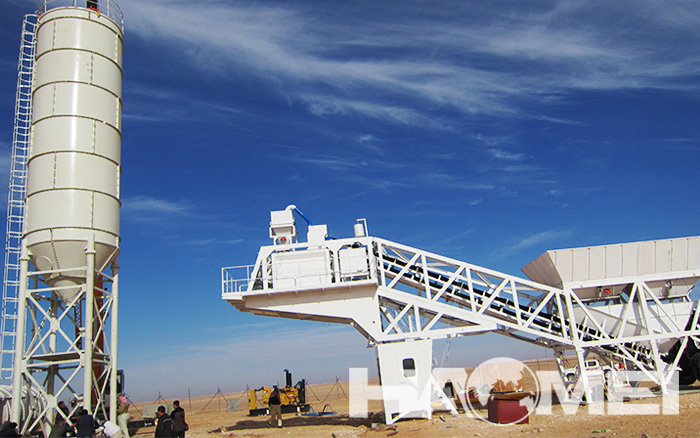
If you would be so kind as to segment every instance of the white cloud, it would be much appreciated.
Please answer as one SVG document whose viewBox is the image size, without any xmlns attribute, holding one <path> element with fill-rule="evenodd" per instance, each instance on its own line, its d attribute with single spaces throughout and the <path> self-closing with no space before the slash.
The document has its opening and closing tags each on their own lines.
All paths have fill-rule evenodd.
<svg viewBox="0 0 700 438">
<path fill-rule="evenodd" d="M 315 115 L 320 116 L 348 115 L 355 114 L 368 117 L 405 125 L 414 125 L 425 126 L 442 129 L 449 129 L 449 125 L 443 121 L 437 118 L 431 118 L 419 111 L 410 108 L 399 106 L 393 106 L 382 103 L 358 100 L 350 100 L 331 96 L 309 95 L 303 94 L 298 96 L 302 100 L 306 103 L 310 112 Z"/>
<path fill-rule="evenodd" d="M 232 114 L 239 114 L 242 110 L 230 105 L 226 105 L 199 97 L 190 95 L 187 90 L 175 90 L 142 86 L 135 84 L 125 89 L 123 119 L 132 122 L 152 123 L 156 122 L 179 123 L 193 123 L 193 112 L 200 116 L 198 120 L 203 118 L 220 123 L 230 123 Z"/>
<path fill-rule="evenodd" d="M 162 214 L 173 215 L 185 215 L 190 214 L 191 204 L 184 201 L 177 202 L 154 198 L 149 196 L 136 196 L 138 197 L 128 198 L 123 200 L 122 211 L 125 214 L 137 214 L 158 215 Z"/>
<path fill-rule="evenodd" d="M 520 161 L 526 158 L 526 155 L 521 153 L 514 153 L 506 151 L 502 149 L 492 148 L 487 151 L 495 158 L 501 160 L 516 161 Z"/>
<path fill-rule="evenodd" d="M 641 3 L 646 16 L 636 12 L 636 5 L 600 3 L 595 7 L 570 5 L 563 3 L 539 3 L 525 10 L 516 5 L 490 13 L 473 4 L 455 5 L 430 11 L 392 2 L 382 3 L 376 12 L 393 16 L 393 22 L 353 15 L 351 8 L 343 15 L 343 6 L 333 14 L 325 14 L 304 4 L 199 2 L 123 1 L 130 28 L 147 42 L 181 52 L 197 70 L 224 81 L 228 69 L 253 70 L 258 78 L 282 84 L 286 96 L 306 104 L 309 111 L 319 116 L 356 114 L 401 124 L 449 128 L 451 124 L 435 114 L 446 109 L 469 117 L 476 114 L 539 118 L 538 114 L 529 114 L 522 103 L 557 101 L 576 90 L 608 90 L 654 88 L 673 89 L 698 88 L 693 78 L 700 72 L 700 56 L 692 48 L 698 40 L 698 11 L 686 3 L 665 4 L 649 1 Z"/>
<path fill-rule="evenodd" d="M 512 245 L 505 251 L 501 253 L 501 256 L 510 255 L 519 251 L 522 249 L 529 248 L 535 246 L 541 245 L 548 242 L 557 241 L 569 236 L 573 233 L 569 230 L 550 230 L 532 234 L 519 239 L 516 243 Z"/>
<path fill-rule="evenodd" d="M 366 134 L 359 137 L 358 140 L 359 143 L 368 143 L 375 142 L 379 140 L 378 138 L 371 134 Z"/>
<path fill-rule="evenodd" d="M 505 135 L 486 135 L 479 133 L 471 135 L 471 138 L 476 141 L 484 144 L 488 146 L 492 146 L 506 144 L 512 144 L 516 142 L 511 136 Z"/>
<path fill-rule="evenodd" d="M 362 169 L 368 166 L 367 162 L 358 157 L 336 156 L 316 154 L 312 156 L 306 155 L 296 155 L 292 156 L 286 155 L 282 156 L 281 159 L 294 162 L 321 167 L 337 171 L 346 171 Z"/>
<path fill-rule="evenodd" d="M 191 202 L 184 200 L 174 201 L 156 198 L 149 196 L 134 196 L 136 197 L 122 199 L 121 215 L 122 221 L 131 221 L 137 223 L 141 226 L 148 226 L 142 230 L 146 231 L 148 227 L 157 227 L 159 232 L 156 234 L 162 238 L 177 236 L 177 242 L 183 241 L 178 230 L 189 225 L 191 221 L 198 217 L 195 209 Z"/>
<path fill-rule="evenodd" d="M 539 117 L 539 120 L 553 123 L 566 125 L 573 126 L 588 126 L 588 124 L 586 123 L 573 120 L 567 120 L 558 118 L 550 117 L 543 115 Z"/>
</svg>

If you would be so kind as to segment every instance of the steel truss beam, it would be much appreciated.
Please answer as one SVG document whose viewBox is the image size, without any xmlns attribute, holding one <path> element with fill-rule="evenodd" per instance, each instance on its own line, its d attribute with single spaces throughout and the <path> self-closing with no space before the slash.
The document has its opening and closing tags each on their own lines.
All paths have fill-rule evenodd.
<svg viewBox="0 0 700 438">
<path fill-rule="evenodd" d="M 585 302 L 576 295 L 573 288 L 597 286 L 596 282 L 567 285 L 559 289 L 379 238 L 359 237 L 347 239 L 329 240 L 311 247 L 305 243 L 262 247 L 254 267 L 223 268 L 222 273 L 222 297 L 241 310 L 270 315 L 341 322 L 351 321 L 373 344 L 414 339 L 439 339 L 485 332 L 494 332 L 553 349 L 559 359 L 566 350 L 574 350 L 583 371 L 583 362 L 588 354 L 595 353 L 612 361 L 622 361 L 642 371 L 664 390 L 677 367 L 682 347 L 674 357 L 665 357 L 660 346 L 667 351 L 668 344 L 680 339 L 683 345 L 700 335 L 697 308 L 687 295 L 663 300 L 651 291 L 647 282 L 698 277 L 700 272 L 688 271 L 606 280 L 606 284 L 626 285 L 625 292 L 613 301 Z M 366 288 L 374 284 L 374 299 L 364 302 L 377 308 L 356 307 L 356 315 L 348 315 L 346 306 L 348 294 L 356 287 Z M 343 276 L 344 265 L 349 263 L 343 251 L 349 249 L 366 258 L 366 270 L 353 277 Z M 318 290 L 323 290 L 325 304 L 305 308 L 298 303 L 318 300 Z M 379 329 L 367 326 L 367 314 L 375 315 L 381 322 Z M 294 305 L 282 296 L 294 294 Z M 584 371 L 581 376 L 587 392 L 588 381 Z M 236 270 L 246 274 L 244 278 L 236 277 Z"/>
</svg>

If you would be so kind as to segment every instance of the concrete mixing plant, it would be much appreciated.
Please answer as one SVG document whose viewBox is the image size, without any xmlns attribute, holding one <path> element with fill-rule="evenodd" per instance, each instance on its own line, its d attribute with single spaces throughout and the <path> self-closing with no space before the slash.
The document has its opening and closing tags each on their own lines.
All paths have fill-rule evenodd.
<svg viewBox="0 0 700 438">
<path fill-rule="evenodd" d="M 8 212 L 2 323 L 2 378 L 11 381 L 11 417 L 25 433 L 43 431 L 48 437 L 49 425 L 59 416 L 66 419 L 82 408 L 105 418 L 116 419 L 116 398 L 118 390 L 117 354 L 118 271 L 120 190 L 121 104 L 123 20 L 119 6 L 110 0 L 95 2 L 46 0 L 39 3 L 38 14 L 25 16 L 20 60 Z M 57 406 L 63 401 L 70 407 L 64 410 Z"/>
<path fill-rule="evenodd" d="M 563 392 L 561 396 L 595 401 L 596 392 L 592 391 L 588 360 L 599 356 L 607 367 L 624 365 L 626 370 L 635 370 L 666 393 L 700 379 L 700 351 L 698 344 L 700 309 L 690 295 L 700 276 L 700 236 L 549 251 L 523 268 L 528 280 L 368 235 L 366 221 L 357 221 L 352 238 L 328 239 L 327 225 L 308 225 L 307 242 L 298 240 L 294 205 L 284 210 L 272 212 L 269 230 L 273 245 L 261 247 L 255 265 L 222 269 L 222 298 L 240 310 L 259 315 L 352 324 L 376 349 L 387 423 L 403 418 L 431 416 L 433 403 L 438 401 L 450 408 L 446 395 L 432 374 L 432 340 L 492 332 L 553 350 L 561 376 L 561 383 L 583 391 Z M 565 369 L 564 357 L 573 355 L 579 366 L 573 371 Z M 502 357 L 495 345 L 491 352 Z M 397 387 L 404 396 L 396 399 Z"/>
</svg>

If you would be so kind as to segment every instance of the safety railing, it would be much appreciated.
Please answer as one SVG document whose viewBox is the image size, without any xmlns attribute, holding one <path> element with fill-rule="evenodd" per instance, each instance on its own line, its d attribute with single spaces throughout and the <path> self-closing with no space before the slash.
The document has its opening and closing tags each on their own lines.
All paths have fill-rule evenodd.
<svg viewBox="0 0 700 438">
<path fill-rule="evenodd" d="M 227 294 L 240 292 L 264 290 L 279 290 L 321 287 L 330 287 L 350 282 L 372 280 L 375 276 L 373 266 L 368 253 L 365 248 L 346 248 L 336 252 L 329 250 L 313 250 L 309 257 L 304 257 L 305 251 L 289 251 L 273 252 L 261 266 L 247 265 L 222 268 L 222 293 Z"/>
<path fill-rule="evenodd" d="M 123 32 L 124 29 L 124 23 L 122 10 L 115 1 L 111 0 L 39 0 L 38 13 L 40 16 L 49 10 L 61 7 L 79 7 L 97 10 L 101 14 L 109 18 L 119 25 Z"/>
<path fill-rule="evenodd" d="M 252 273 L 254 269 L 255 265 L 244 265 L 242 266 L 226 267 L 222 269 L 222 294 L 241 292 L 248 290 L 248 285 L 252 280 Z"/>
</svg>

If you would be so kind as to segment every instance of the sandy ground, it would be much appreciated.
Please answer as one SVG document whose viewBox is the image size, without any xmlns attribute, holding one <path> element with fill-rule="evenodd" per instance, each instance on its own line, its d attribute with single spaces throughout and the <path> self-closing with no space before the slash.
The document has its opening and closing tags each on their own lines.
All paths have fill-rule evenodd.
<svg viewBox="0 0 700 438">
<path fill-rule="evenodd" d="M 618 404 L 627 411 L 625 415 L 611 415 L 610 405 L 582 406 L 577 407 L 554 404 L 550 414 L 532 413 L 527 424 L 503 425 L 492 424 L 462 411 L 455 417 L 448 412 L 436 411 L 431 419 L 410 420 L 400 421 L 391 426 L 384 425 L 381 403 L 371 400 L 369 418 L 348 418 L 348 384 L 314 384 L 307 393 L 307 400 L 318 413 L 327 404 L 338 414 L 318 417 L 284 414 L 284 428 L 268 428 L 267 417 L 249 417 L 247 396 L 243 393 L 221 394 L 193 399 L 180 399 L 182 407 L 186 409 L 190 430 L 186 433 L 189 438 L 236 437 L 329 437 L 342 438 L 359 437 L 368 438 L 389 436 L 404 437 L 511 437 L 531 436 L 541 438 L 570 437 L 633 437 L 637 438 L 680 437 L 700 437 L 700 387 L 678 396 L 678 414 L 666 415 L 662 414 L 663 402 L 661 398 L 640 399 Z M 241 410 L 234 412 L 226 412 L 226 400 L 239 399 Z M 137 418 L 145 403 L 138 403 L 129 410 L 133 418 Z M 153 436 L 154 427 L 136 431 L 136 437 Z M 489 416 L 485 410 L 475 411 L 485 419 Z M 172 400 L 158 400 L 160 404 L 172 403 Z M 606 409 L 601 414 L 594 409 Z M 644 414 L 645 409 L 654 413 Z"/>
</svg>

